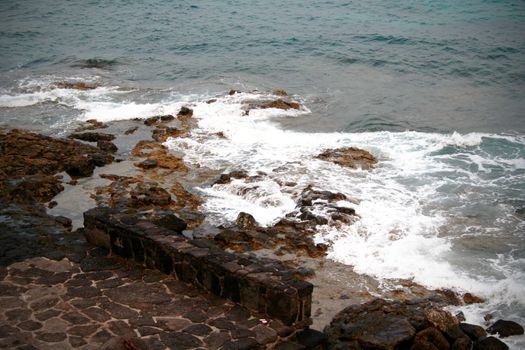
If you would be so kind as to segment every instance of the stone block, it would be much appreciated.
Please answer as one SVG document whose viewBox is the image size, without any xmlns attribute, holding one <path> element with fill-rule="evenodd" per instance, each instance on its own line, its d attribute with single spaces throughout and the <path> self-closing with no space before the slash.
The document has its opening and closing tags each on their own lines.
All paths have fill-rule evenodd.
<svg viewBox="0 0 525 350">
<path fill-rule="evenodd" d="M 173 274 L 180 280 L 193 284 L 214 294 L 234 301 L 249 309 L 280 320 L 287 326 L 301 327 L 310 323 L 312 284 L 295 278 L 292 271 L 271 260 L 225 252 L 209 243 L 195 242 L 147 220 L 135 213 L 106 208 L 94 208 L 83 214 L 86 231 L 91 233 L 90 240 L 100 246 L 109 246 L 113 254 L 132 259 L 150 268 L 155 268 L 166 274 Z"/>
</svg>

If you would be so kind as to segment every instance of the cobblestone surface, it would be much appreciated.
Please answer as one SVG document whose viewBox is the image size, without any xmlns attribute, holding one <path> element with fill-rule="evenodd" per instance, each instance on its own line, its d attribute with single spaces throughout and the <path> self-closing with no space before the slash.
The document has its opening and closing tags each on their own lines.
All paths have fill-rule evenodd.
<svg viewBox="0 0 525 350">
<path fill-rule="evenodd" d="M 34 257 L 5 266 L 0 266 L 0 347 L 12 349 L 98 349 L 104 344 L 118 337 L 129 339 L 140 339 L 138 343 L 148 349 L 251 349 L 274 347 L 283 340 L 277 334 L 286 334 L 286 327 L 278 321 L 263 320 L 236 304 L 196 289 L 159 272 L 128 264 L 116 258 L 108 258 L 98 249 L 91 249 L 86 257 L 79 263 L 67 259 L 53 260 L 43 257 Z"/>
</svg>

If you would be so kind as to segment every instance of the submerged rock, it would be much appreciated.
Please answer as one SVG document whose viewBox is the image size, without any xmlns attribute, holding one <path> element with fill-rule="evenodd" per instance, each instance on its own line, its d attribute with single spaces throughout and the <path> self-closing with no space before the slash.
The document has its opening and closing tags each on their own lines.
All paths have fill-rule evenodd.
<svg viewBox="0 0 525 350">
<path fill-rule="evenodd" d="M 106 128 L 108 127 L 108 125 L 102 122 L 100 122 L 95 119 L 89 119 L 84 122 L 84 125 L 83 125 L 79 127 L 74 131 L 79 132 L 80 132 L 88 130 L 92 130 Z"/>
<path fill-rule="evenodd" d="M 352 147 L 345 147 L 343 148 L 334 149 L 330 150 L 326 150 L 317 156 L 316 158 L 326 161 L 329 161 L 344 167 L 356 168 L 360 168 L 366 170 L 371 168 L 377 163 L 377 159 L 371 154 L 367 151 L 358 148 Z"/>
<path fill-rule="evenodd" d="M 80 82 L 74 82 L 62 81 L 60 82 L 55 82 L 52 86 L 56 87 L 54 88 L 65 89 L 72 89 L 85 91 L 86 90 L 90 90 L 94 89 L 98 87 L 98 85 L 92 83 Z"/>
<path fill-rule="evenodd" d="M 267 101 L 261 101 L 251 102 L 244 106 L 243 108 L 245 115 L 249 115 L 250 111 L 256 109 L 267 109 L 271 108 L 285 110 L 291 110 L 289 109 L 300 110 L 301 108 L 301 104 L 297 102 L 288 100 L 280 99 L 275 100 Z"/>
</svg>

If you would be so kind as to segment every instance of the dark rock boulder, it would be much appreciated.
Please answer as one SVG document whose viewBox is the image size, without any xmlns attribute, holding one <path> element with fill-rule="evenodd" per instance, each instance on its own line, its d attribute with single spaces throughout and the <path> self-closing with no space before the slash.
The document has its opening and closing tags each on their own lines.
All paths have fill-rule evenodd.
<svg viewBox="0 0 525 350">
<path fill-rule="evenodd" d="M 95 167 L 95 163 L 92 159 L 86 158 L 80 158 L 75 160 L 68 163 L 65 170 L 67 174 L 74 178 L 83 177 L 87 177 L 92 175 L 96 166 Z"/>
<path fill-rule="evenodd" d="M 250 214 L 244 212 L 240 212 L 236 220 L 236 224 L 239 228 L 244 229 L 251 229 L 255 228 L 259 226 L 257 222 L 254 217 Z"/>
<path fill-rule="evenodd" d="M 463 332 L 470 337 L 470 339 L 474 340 L 475 341 L 487 335 L 487 333 L 481 326 L 465 323 L 460 323 L 460 326 Z"/>
<path fill-rule="evenodd" d="M 487 332 L 491 334 L 498 334 L 502 338 L 511 336 L 524 334 L 524 328 L 516 322 L 512 321 L 503 320 L 499 320 L 487 328 Z"/>
<path fill-rule="evenodd" d="M 416 346 L 422 347 L 426 343 L 431 344 L 440 350 L 446 350 L 450 349 L 450 344 L 442 333 L 437 329 L 433 327 L 430 327 L 416 334 L 412 348 Z"/>
<path fill-rule="evenodd" d="M 157 209 L 152 212 L 147 214 L 146 217 L 148 220 L 161 227 L 163 227 L 173 231 L 177 233 L 181 233 L 186 229 L 187 225 L 184 221 L 177 216 L 171 211 L 167 210 L 159 210 Z"/>
<path fill-rule="evenodd" d="M 101 140 L 97 142 L 97 147 L 103 151 L 110 153 L 116 153 L 118 150 L 118 148 L 113 142 L 104 140 Z"/>
<path fill-rule="evenodd" d="M 115 136 L 111 134 L 106 133 L 90 132 L 82 132 L 80 133 L 74 133 L 68 136 L 68 137 L 72 139 L 76 139 L 88 142 L 109 141 L 115 140 Z"/>
<path fill-rule="evenodd" d="M 183 106 L 179 111 L 177 115 L 180 118 L 189 118 L 193 116 L 193 110 L 187 107 Z"/>
<path fill-rule="evenodd" d="M 457 326 L 457 320 L 447 312 L 436 307 L 435 303 L 429 300 L 389 301 L 381 299 L 376 299 L 367 303 L 349 306 L 336 315 L 330 324 L 324 330 L 328 337 L 331 349 L 342 349 L 346 348 L 355 349 L 429 349 L 449 350 L 456 341 L 451 339 L 446 332 L 452 327 Z M 464 339 L 470 341 L 465 335 Z"/>
<path fill-rule="evenodd" d="M 216 180 L 214 184 L 226 184 L 230 183 L 233 179 L 245 179 L 249 177 L 248 173 L 244 171 L 231 171 L 233 172 L 222 174 L 221 174 L 218 180 Z"/>
<path fill-rule="evenodd" d="M 451 350 L 471 350 L 473 346 L 473 342 L 469 339 L 467 338 L 458 338 L 453 344 L 451 348 Z"/>
<path fill-rule="evenodd" d="M 476 342 L 474 344 L 473 350 L 508 350 L 509 348 L 505 343 L 500 340 L 496 338 L 491 336 L 492 337 L 486 337 L 482 338 Z"/>
<path fill-rule="evenodd" d="M 367 151 L 358 148 L 352 147 L 345 147 L 336 149 L 326 150 L 317 156 L 316 158 L 326 161 L 329 161 L 344 167 L 355 168 L 360 168 L 366 170 L 372 168 L 377 163 L 377 159 L 373 155 Z"/>
<path fill-rule="evenodd" d="M 466 304 L 483 303 L 484 301 L 484 299 L 470 293 L 465 293 L 463 296 L 463 302 Z"/>
</svg>

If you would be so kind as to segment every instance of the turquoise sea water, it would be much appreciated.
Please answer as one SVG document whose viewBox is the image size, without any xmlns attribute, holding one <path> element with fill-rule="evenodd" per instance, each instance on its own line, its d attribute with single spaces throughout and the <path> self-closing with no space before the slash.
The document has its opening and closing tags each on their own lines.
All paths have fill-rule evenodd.
<svg viewBox="0 0 525 350">
<path fill-rule="evenodd" d="M 308 184 L 344 193 L 358 201 L 353 204 L 361 218 L 358 223 L 335 231 L 322 226 L 316 239 L 333 244 L 329 256 L 379 278 L 411 278 L 424 285 L 476 292 L 489 302 L 464 309 L 471 322 L 481 322 L 485 313 L 525 322 L 525 1 L 442 0 L 291 1 L 101 1 L 0 1 L 0 126 L 23 127 L 61 136 L 81 120 L 96 118 L 105 121 L 174 113 L 185 103 L 195 109 L 200 143 L 190 139 L 172 139 L 167 146 L 185 154 L 186 160 L 222 170 L 243 168 L 253 173 L 262 170 L 271 175 L 259 184 L 259 191 L 247 196 L 241 184 L 199 189 L 206 200 L 203 209 L 218 223 L 228 222 L 247 207 L 260 223 L 270 224 L 293 209 L 299 187 Z M 368 149 L 380 159 L 380 167 L 370 172 L 349 171 L 313 159 L 322 149 L 353 145 Z M 267 92 L 280 88 L 288 91 L 306 107 L 298 113 L 268 111 L 242 118 L 242 101 L 268 97 Z M 57 89 L 52 83 L 65 80 L 94 82 L 101 87 L 88 91 Z M 203 137 L 220 131 L 228 135 L 228 141 Z M 277 185 L 290 180 L 300 186 L 289 191 Z M 228 96 L 229 89 L 260 92 Z M 524 337 L 512 341 L 517 349 L 525 344 Z M 209 105 L 203 102 L 213 97 L 219 102 Z"/>
</svg>

